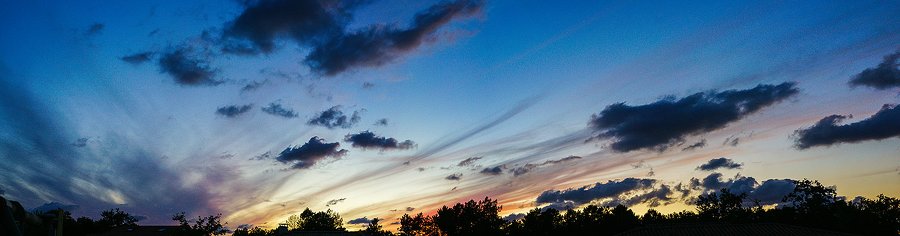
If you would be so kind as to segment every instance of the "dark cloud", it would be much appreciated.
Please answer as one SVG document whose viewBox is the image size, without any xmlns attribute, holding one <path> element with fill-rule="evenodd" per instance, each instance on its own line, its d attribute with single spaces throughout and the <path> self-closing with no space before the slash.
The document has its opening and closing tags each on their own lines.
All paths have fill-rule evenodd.
<svg viewBox="0 0 900 236">
<path fill-rule="evenodd" d="M 240 106 L 236 105 L 232 105 L 221 107 L 220 107 L 216 110 L 216 114 L 230 118 L 233 118 L 245 113 L 251 110 L 252 106 L 252 104 L 248 104 L 246 105 L 242 105 Z"/>
<path fill-rule="evenodd" d="M 510 222 L 519 220 L 524 218 L 526 214 L 522 213 L 514 213 L 503 217 L 503 219 L 508 222 Z"/>
<path fill-rule="evenodd" d="M 374 24 L 353 29 L 349 29 L 354 10 L 371 1 L 365 0 L 333 1 L 316 0 L 256 0 L 244 2 L 244 9 L 235 17 L 223 25 L 221 31 L 216 32 L 204 31 L 203 36 L 204 40 L 217 45 L 222 53 L 235 55 L 250 56 L 272 53 L 287 43 L 293 43 L 309 51 L 302 61 L 317 75 L 332 76 L 354 68 L 382 66 L 413 51 L 425 42 L 435 41 L 435 32 L 453 20 L 471 16 L 480 12 L 484 4 L 482 0 L 458 0 L 441 2 L 415 14 L 408 26 L 402 28 L 396 24 Z M 370 88 L 373 84 L 366 81 L 363 88 Z"/>
<path fill-rule="evenodd" d="M 387 126 L 388 124 L 388 119 L 384 118 L 377 120 L 376 121 L 373 125 L 378 126 Z"/>
<path fill-rule="evenodd" d="M 819 120 L 816 124 L 808 128 L 794 131 L 795 141 L 795 147 L 799 149 L 805 149 L 817 146 L 828 146 L 840 143 L 854 143 L 871 140 L 880 140 L 895 137 L 900 137 L 900 106 L 886 104 L 876 113 L 870 117 L 851 124 L 839 125 L 839 123 L 853 116 L 832 115 Z"/>
<path fill-rule="evenodd" d="M 458 163 L 457 166 L 463 167 L 472 165 L 477 161 L 483 158 L 484 157 L 478 156 L 476 157 L 470 157 L 463 160 Z"/>
<path fill-rule="evenodd" d="M 360 110 L 354 111 L 351 116 L 347 116 L 340 110 L 341 106 L 334 106 L 326 110 L 321 112 L 307 122 L 308 125 L 320 126 L 325 127 L 330 129 L 339 128 L 343 128 L 345 129 L 350 128 L 361 120 L 360 114 Z"/>
<path fill-rule="evenodd" d="M 215 70 L 210 67 L 207 62 L 192 54 L 192 50 L 185 48 L 181 48 L 162 54 L 158 62 L 162 72 L 168 74 L 174 78 L 176 83 L 183 85 L 195 86 L 202 85 L 212 86 L 221 84 L 222 82 L 214 78 L 216 73 Z"/>
<path fill-rule="evenodd" d="M 721 190 L 723 188 L 727 188 L 731 192 L 737 194 L 747 194 L 745 205 L 754 205 L 758 203 L 762 205 L 768 205 L 780 203 L 787 194 L 793 191 L 795 184 L 795 180 L 785 179 L 771 179 L 763 181 L 761 185 L 752 177 L 747 177 L 738 175 L 731 179 L 726 180 L 722 180 L 722 174 L 718 173 L 712 173 L 701 180 L 695 178 L 691 180 L 690 184 L 691 188 L 701 190 L 704 194 Z"/>
<path fill-rule="evenodd" d="M 640 204 L 647 204 L 650 208 L 680 202 L 692 202 L 696 200 L 696 194 L 703 195 L 719 191 L 723 188 L 728 188 L 730 192 L 737 194 L 746 194 L 747 198 L 743 204 L 747 206 L 779 204 L 787 193 L 792 192 L 796 181 L 788 179 L 771 179 L 758 183 L 754 178 L 737 175 L 733 178 L 724 180 L 721 173 L 712 173 L 702 179 L 692 178 L 688 184 L 678 183 L 673 185 L 662 183 L 658 180 L 651 179 L 629 178 L 604 182 L 598 182 L 592 185 L 562 190 L 548 190 L 540 194 L 536 200 L 536 204 L 547 204 L 542 209 L 550 208 L 560 210 L 574 209 L 581 205 L 589 203 L 606 206 L 614 206 L 619 205 L 632 206 Z"/>
<path fill-rule="evenodd" d="M 359 218 L 348 221 L 348 224 L 368 224 L 372 221 L 366 217 L 362 217 L 360 218 Z"/>
<path fill-rule="evenodd" d="M 95 35 L 100 34 L 105 27 L 105 25 L 101 23 L 94 23 L 85 31 L 85 35 L 91 36 Z"/>
<path fill-rule="evenodd" d="M 153 52 L 142 52 L 124 56 L 120 58 L 123 61 L 134 65 L 138 65 L 143 63 L 149 61 L 154 54 Z"/>
<path fill-rule="evenodd" d="M 463 175 L 462 173 L 456 173 L 449 175 L 444 179 L 448 180 L 454 180 L 459 181 Z"/>
<path fill-rule="evenodd" d="M 576 208 L 581 204 L 577 204 L 572 201 L 562 201 L 560 202 L 553 202 L 541 208 L 541 211 L 544 211 L 548 209 L 554 209 L 558 211 L 565 211 Z"/>
<path fill-rule="evenodd" d="M 543 209 L 550 208 L 561 210 L 574 209 L 580 205 L 591 202 L 601 205 L 608 206 L 613 206 L 620 205 L 631 206 L 641 204 L 647 204 L 651 207 L 670 204 L 682 199 L 687 195 L 681 184 L 672 187 L 653 179 L 644 179 L 628 178 L 623 180 L 613 180 L 602 183 L 599 182 L 592 186 L 586 186 L 576 189 L 567 189 L 562 191 L 552 190 L 543 192 L 537 199 L 537 204 L 550 203 Z M 687 190 L 688 194 L 691 190 Z"/>
<path fill-rule="evenodd" d="M 503 170 L 503 166 L 496 166 L 492 168 L 484 168 L 480 173 L 488 175 L 498 175 L 502 174 Z"/>
<path fill-rule="evenodd" d="M 868 68 L 853 77 L 849 82 L 851 87 L 860 86 L 867 86 L 881 90 L 900 87 L 900 50 L 884 57 L 883 61 L 874 68 Z"/>
<path fill-rule="evenodd" d="M 631 197 L 620 198 L 614 198 L 610 201 L 604 205 L 610 206 L 623 205 L 628 206 L 639 205 L 637 204 L 647 203 L 649 207 L 656 207 L 662 205 L 671 203 L 673 199 L 670 195 L 674 193 L 669 185 L 661 184 L 656 188 L 644 193 L 640 193 Z"/>
<path fill-rule="evenodd" d="M 414 210 L 416 209 L 412 207 L 406 207 L 405 210 L 409 212 L 413 211 Z"/>
<path fill-rule="evenodd" d="M 229 22 L 223 33 L 224 44 L 223 51 L 227 53 L 251 55 L 262 53 L 270 53 L 276 49 L 276 39 L 289 39 L 301 44 L 312 44 L 338 37 L 342 34 L 345 26 L 352 17 L 349 11 L 365 1 L 327 1 L 305 0 L 301 1 L 287 0 L 261 0 L 251 2 L 233 21 Z"/>
<path fill-rule="evenodd" d="M 311 167 L 317 163 L 330 157 L 338 159 L 344 156 L 348 151 L 345 149 L 340 149 L 340 144 L 336 142 L 334 143 L 326 143 L 325 140 L 317 137 L 312 137 L 308 142 L 298 147 L 289 147 L 282 151 L 275 159 L 285 164 L 294 163 L 292 168 L 299 169 L 306 169 Z"/>
<path fill-rule="evenodd" d="M 764 205 L 769 205 L 781 202 L 784 198 L 787 195 L 793 191 L 796 185 L 795 181 L 788 179 L 770 179 L 764 181 L 752 191 L 748 198 L 752 201 L 758 201 L 759 204 Z"/>
<path fill-rule="evenodd" d="M 420 46 L 431 35 L 441 27 L 454 19 L 471 16 L 480 12 L 483 6 L 483 1 L 475 0 L 458 0 L 456 1 L 439 3 L 415 15 L 411 24 L 408 28 L 402 29 L 398 28 L 394 25 L 373 25 L 354 32 L 341 34 L 313 47 L 312 51 L 305 59 L 306 64 L 314 71 L 329 76 L 357 67 L 375 67 L 388 63 Z"/>
<path fill-rule="evenodd" d="M 718 92 L 714 91 L 694 94 L 677 100 L 671 97 L 646 105 L 630 106 L 623 103 L 618 103 L 608 106 L 598 114 L 593 114 L 588 125 L 598 133 L 593 139 L 614 139 L 610 146 L 614 151 L 625 152 L 641 149 L 650 149 L 662 151 L 677 143 L 683 142 L 685 136 L 705 133 L 725 127 L 730 123 L 738 120 L 799 93 L 795 83 L 788 82 L 777 85 L 759 85 L 753 88 L 745 90 L 729 90 Z"/>
<path fill-rule="evenodd" d="M 294 118 L 298 116 L 298 115 L 295 111 L 291 109 L 285 108 L 280 104 L 276 103 L 270 103 L 268 106 L 261 108 L 262 111 L 268 114 L 282 117 L 287 118 Z"/>
<path fill-rule="evenodd" d="M 654 185 L 658 182 L 653 179 L 647 179 L 628 178 L 621 180 L 610 180 L 604 183 L 599 182 L 591 186 L 561 190 L 550 190 L 542 192 L 535 201 L 539 204 L 548 203 L 557 203 L 570 201 L 578 205 L 590 202 L 597 199 L 612 198 L 616 198 L 627 193 L 638 190 L 652 189 Z"/>
<path fill-rule="evenodd" d="M 341 198 L 339 199 L 334 199 L 330 200 L 326 203 L 326 207 L 333 206 L 337 204 L 346 200 L 346 198 Z"/>
<path fill-rule="evenodd" d="M 706 146 L 706 139 L 703 139 L 699 141 L 686 147 L 681 150 L 683 151 L 693 150 L 696 149 L 701 148 Z"/>
<path fill-rule="evenodd" d="M 388 150 L 404 150 L 413 148 L 417 145 L 411 140 L 399 141 L 397 139 L 378 136 L 372 132 L 368 131 L 364 131 L 357 134 L 350 134 L 346 135 L 344 141 L 352 143 L 352 146 L 365 149 L 372 148 L 379 149 L 383 151 Z"/>
<path fill-rule="evenodd" d="M 701 180 L 693 179 L 691 181 L 691 187 L 696 189 L 699 188 L 705 192 L 716 191 L 724 188 L 728 188 L 733 193 L 739 194 L 748 193 L 753 190 L 757 182 L 754 177 L 747 177 L 738 175 L 734 178 L 726 180 L 722 180 L 722 173 L 712 173 Z"/>
<path fill-rule="evenodd" d="M 513 168 L 512 170 L 513 176 L 517 176 L 525 174 L 536 168 L 548 165 L 552 165 L 583 158 L 579 156 L 569 156 L 564 158 L 556 160 L 548 160 L 542 163 L 537 164 L 529 163 L 519 167 Z"/>
<path fill-rule="evenodd" d="M 253 81 L 247 84 L 243 87 L 242 87 L 240 91 L 243 93 L 244 92 L 250 92 L 256 90 L 263 85 L 269 82 L 267 81 L 269 80 L 265 80 L 261 81 Z"/>
<path fill-rule="evenodd" d="M 87 142 L 89 141 L 89 138 L 85 138 L 80 138 L 78 139 L 70 145 L 77 147 L 83 147 L 87 146 Z"/>
<path fill-rule="evenodd" d="M 722 157 L 720 158 L 715 158 L 708 161 L 708 162 L 701 165 L 696 168 L 698 170 L 708 171 L 712 171 L 720 168 L 725 169 L 739 169 L 744 165 L 741 163 L 736 163 L 732 160 L 728 158 Z"/>
</svg>

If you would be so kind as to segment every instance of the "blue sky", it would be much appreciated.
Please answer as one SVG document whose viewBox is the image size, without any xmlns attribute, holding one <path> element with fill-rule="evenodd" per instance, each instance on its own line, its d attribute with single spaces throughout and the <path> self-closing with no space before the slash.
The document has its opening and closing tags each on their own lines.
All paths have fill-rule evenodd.
<svg viewBox="0 0 900 236">
<path fill-rule="evenodd" d="M 540 193 L 632 178 L 650 178 L 672 186 L 711 174 L 695 168 L 718 156 L 743 164 L 740 169 L 717 170 L 729 178 L 784 179 L 816 179 L 838 187 L 838 194 L 857 197 L 900 192 L 897 128 L 893 108 L 881 106 L 898 103 L 896 54 L 900 40 L 900 4 L 894 1 L 742 2 L 698 1 L 661 3 L 649 2 L 445 1 L 379 1 L 320 5 L 336 25 L 300 38 L 299 33 L 274 29 L 274 50 L 243 54 L 226 52 L 233 41 L 260 51 L 252 37 L 234 32 L 264 32 L 268 27 L 237 28 L 235 23 L 241 15 L 273 1 L 241 3 L 234 1 L 105 2 L 101 1 L 6 1 L 0 13 L 0 78 L 4 87 L 0 113 L 0 161 L 0 191 L 32 208 L 47 203 L 70 205 L 77 214 L 96 216 L 103 209 L 119 206 L 144 217 L 147 223 L 168 223 L 169 215 L 182 210 L 194 215 L 221 213 L 229 223 L 271 225 L 304 208 L 337 210 L 348 220 L 360 217 L 397 218 L 408 206 L 425 213 L 445 204 L 487 196 L 501 200 L 505 215 L 548 205 L 535 200 Z M 629 133 L 628 123 L 592 126 L 617 102 L 641 116 L 664 116 L 640 105 L 676 102 L 700 92 L 715 105 L 738 107 L 740 116 L 702 130 L 683 128 L 714 116 L 700 112 L 685 121 L 664 120 L 665 125 L 638 122 L 634 129 L 686 130 L 672 139 L 633 150 L 616 150 L 615 143 L 649 133 Z M 758 94 L 749 99 L 773 99 L 759 110 L 745 111 L 748 100 L 734 104 L 715 99 L 725 91 L 755 93 L 757 86 L 787 84 L 791 86 L 786 95 Z M 804 149 L 797 146 L 804 135 L 797 130 L 814 130 L 818 121 L 831 115 L 853 115 L 839 124 L 872 121 L 833 132 Z M 163 65 L 165 57 L 182 56 L 210 74 L 198 83 L 185 83 Z M 349 66 L 332 74 L 322 73 L 307 56 L 320 49 L 326 57 Z M 326 127 L 309 123 L 331 107 L 347 116 L 344 127 Z M 885 87 L 851 82 L 869 67 L 888 71 Z M 326 153 L 306 154 L 314 136 L 340 146 Z M 370 147 L 348 138 L 367 130 L 383 138 Z M 637 205 L 675 211 L 689 206 L 668 199 L 661 204 L 642 202 Z M 416 15 L 447 13 L 445 20 L 416 25 Z M 273 103 L 294 112 L 296 117 L 276 116 L 263 111 Z M 389 42 L 380 48 L 373 44 L 351 47 L 367 31 L 370 42 Z M 216 112 L 221 108 L 247 106 L 251 108 L 231 115 Z M 303 25 L 306 18 L 298 17 L 267 24 Z M 411 147 L 391 146 L 387 138 L 416 143 Z M 482 173 L 483 168 L 499 167 L 501 175 Z M 470 157 L 482 157 L 469 166 L 458 163 Z M 425 29 L 419 37 L 412 37 L 407 29 Z M 130 62 L 122 58 L 143 54 L 147 57 Z M 513 175 L 518 167 L 529 167 L 527 174 Z M 287 15 L 300 16 L 309 8 L 299 8 Z M 309 168 L 294 168 L 296 163 L 313 163 Z M 370 50 L 380 53 L 355 57 Z M 460 173 L 459 181 L 445 178 Z M 685 148 L 702 141 L 700 148 Z"/>
</svg>

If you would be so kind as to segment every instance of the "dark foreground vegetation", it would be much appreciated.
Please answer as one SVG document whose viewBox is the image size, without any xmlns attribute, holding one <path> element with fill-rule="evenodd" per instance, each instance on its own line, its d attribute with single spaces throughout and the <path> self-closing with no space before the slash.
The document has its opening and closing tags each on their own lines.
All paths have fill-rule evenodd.
<svg viewBox="0 0 900 236">
<path fill-rule="evenodd" d="M 633 211 L 622 205 L 614 207 L 591 205 L 578 209 L 570 209 L 563 212 L 550 208 L 532 210 L 519 219 L 506 221 L 499 214 L 501 208 L 496 201 L 488 198 L 443 207 L 431 216 L 420 214 L 402 216 L 399 220 L 399 230 L 395 233 L 384 230 L 380 219 L 372 219 L 360 234 L 367 235 L 613 235 L 640 227 L 671 224 L 744 223 L 778 223 L 862 235 L 900 235 L 900 199 L 880 195 L 874 199 L 857 198 L 849 201 L 836 195 L 835 189 L 821 185 L 816 181 L 798 181 L 793 192 L 785 197 L 779 207 L 765 207 L 750 203 L 745 194 L 733 194 L 727 189 L 699 196 L 694 203 L 697 210 L 663 214 L 651 209 L 643 215 L 636 215 Z M 277 235 L 301 231 L 346 231 L 341 216 L 333 211 L 314 212 L 307 209 L 300 214 L 292 216 L 277 229 L 267 229 L 243 226 L 231 231 L 225 228 L 217 215 L 189 219 L 181 212 L 172 218 L 178 225 L 170 232 L 174 235 L 222 235 L 229 234 L 247 236 Z M 99 220 L 82 217 L 74 219 L 66 211 L 36 212 L 32 214 L 39 218 L 20 222 L 23 235 L 48 235 L 56 227 L 61 217 L 64 235 L 86 235 L 101 234 L 117 227 L 135 226 L 138 219 L 118 209 L 112 209 L 102 213 Z"/>
</svg>

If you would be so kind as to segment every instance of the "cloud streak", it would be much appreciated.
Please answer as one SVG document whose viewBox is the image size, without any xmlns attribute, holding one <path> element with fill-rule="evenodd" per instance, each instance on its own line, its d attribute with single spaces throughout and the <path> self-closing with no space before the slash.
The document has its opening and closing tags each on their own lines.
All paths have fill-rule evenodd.
<svg viewBox="0 0 900 236">
<path fill-rule="evenodd" d="M 283 107 L 281 104 L 277 103 L 270 103 L 268 106 L 261 108 L 262 111 L 268 114 L 285 118 L 294 118 L 298 117 L 298 115 L 294 110 Z"/>
<path fill-rule="evenodd" d="M 220 107 L 216 110 L 216 114 L 226 117 L 230 118 L 234 118 L 239 116 L 251 110 L 252 109 L 252 105 L 250 104 L 246 104 L 248 105 L 230 105 L 222 107 Z"/>
<path fill-rule="evenodd" d="M 539 164 L 535 164 L 529 163 L 519 167 L 513 168 L 511 171 L 514 176 L 518 176 L 523 175 L 537 168 L 549 165 L 553 165 L 565 162 L 577 160 L 583 158 L 579 156 L 569 156 L 564 158 L 556 160 L 548 160 L 544 162 Z"/>
<path fill-rule="evenodd" d="M 615 198 L 629 192 L 639 190 L 651 189 L 658 181 L 650 179 L 627 178 L 622 180 L 610 180 L 606 182 L 599 182 L 592 185 L 562 190 L 549 190 L 541 193 L 536 200 L 537 204 L 550 203 L 572 202 L 578 205 L 588 203 L 597 199 L 610 198 Z"/>
<path fill-rule="evenodd" d="M 120 58 L 122 61 L 135 65 L 139 65 L 151 60 L 154 54 L 155 53 L 147 51 L 149 52 L 142 52 L 124 56 Z"/>
</svg>

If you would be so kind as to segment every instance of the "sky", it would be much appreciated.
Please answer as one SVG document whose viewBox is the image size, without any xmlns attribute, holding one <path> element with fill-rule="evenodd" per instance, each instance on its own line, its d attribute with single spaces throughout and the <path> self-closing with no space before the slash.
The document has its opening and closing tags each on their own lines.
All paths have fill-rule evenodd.
<svg viewBox="0 0 900 236">
<path fill-rule="evenodd" d="M 77 215 L 97 217 L 102 210 L 118 207 L 141 217 L 140 224 L 172 224 L 171 215 L 182 211 L 194 216 L 221 213 L 230 228 L 243 224 L 271 227 L 306 208 L 339 212 L 347 224 L 377 217 L 392 225 L 405 213 L 433 213 L 441 206 L 488 196 L 503 205 L 501 215 L 513 218 L 533 208 L 576 208 L 585 204 L 628 205 L 639 211 L 653 208 L 666 213 L 693 208 L 686 203 L 696 196 L 727 186 L 769 205 L 794 188 L 791 180 L 816 179 L 848 198 L 900 194 L 900 96 L 900 1 L 712 1 L 656 2 L 451 0 L 447 1 L 41 1 L 3 1 L 0 18 L 0 194 L 34 209 L 63 207 Z"/>
</svg>

